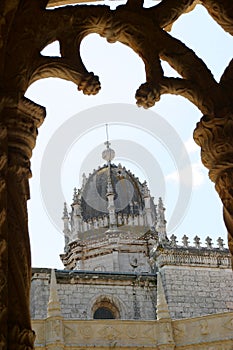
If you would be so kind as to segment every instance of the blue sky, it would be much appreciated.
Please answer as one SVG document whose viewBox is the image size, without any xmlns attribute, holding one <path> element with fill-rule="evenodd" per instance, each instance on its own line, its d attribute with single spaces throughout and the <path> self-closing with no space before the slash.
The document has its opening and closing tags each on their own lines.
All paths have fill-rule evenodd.
<svg viewBox="0 0 233 350">
<path fill-rule="evenodd" d="M 104 39 L 96 35 L 89 35 L 82 43 L 81 54 L 87 69 L 100 77 L 102 89 L 97 96 L 84 96 L 73 83 L 54 78 L 42 80 L 35 83 L 28 89 L 26 96 L 32 100 L 46 107 L 47 115 L 45 122 L 40 128 L 36 147 L 33 152 L 32 163 L 33 178 L 30 180 L 31 198 L 28 203 L 29 215 L 29 227 L 32 251 L 32 266 L 63 268 L 58 255 L 63 252 L 64 240 L 62 232 L 62 222 L 52 217 L 44 198 L 49 196 L 59 219 L 62 215 L 63 198 L 70 204 L 72 200 L 73 188 L 80 186 L 81 173 L 84 169 L 87 174 L 103 163 L 101 159 L 101 152 L 106 136 L 104 123 L 109 122 L 109 135 L 116 153 L 116 163 L 120 162 L 130 168 L 142 181 L 147 180 L 156 198 L 161 191 L 164 198 L 168 227 L 177 204 L 179 193 L 189 198 L 177 225 L 172 227 L 169 233 L 173 233 L 180 239 L 186 233 L 192 242 L 195 235 L 200 236 L 203 243 L 208 234 L 215 241 L 221 235 L 226 242 L 226 232 L 222 218 L 222 205 L 208 177 L 208 172 L 200 162 L 200 150 L 192 140 L 192 134 L 196 124 L 201 117 L 201 112 L 193 105 L 182 97 L 166 95 L 149 111 L 140 111 L 144 125 L 139 127 L 134 123 L 130 113 L 124 116 L 124 104 L 126 109 L 136 113 L 135 100 L 134 96 L 137 89 L 145 80 L 144 64 L 132 50 L 121 44 L 110 44 Z M 181 40 L 203 59 L 218 81 L 232 56 L 232 38 L 213 21 L 202 6 L 198 5 L 194 11 L 183 16 L 174 24 L 171 34 Z M 150 125 L 149 113 L 157 115 L 172 131 L 175 142 L 180 139 L 186 150 L 193 175 L 193 183 L 189 184 L 189 177 L 185 176 L 185 166 L 182 168 L 168 141 L 170 136 L 160 138 L 160 129 Z M 53 171 L 58 171 L 57 177 L 61 198 L 50 186 L 55 178 Z M 55 43 L 42 53 L 49 55 L 57 55 L 58 47 Z M 151 157 L 155 160 L 151 167 L 143 164 L 143 150 L 146 157 Z M 130 151 L 135 143 L 140 149 L 138 158 L 130 155 Z M 174 71 L 165 63 L 164 68 L 166 76 L 174 75 Z M 48 169 L 42 164 L 49 153 L 51 165 Z M 65 148 L 61 166 L 58 166 L 62 152 L 58 149 L 64 144 Z M 124 153 L 120 147 L 127 141 L 129 150 Z M 56 135 L 60 135 L 61 144 L 57 144 Z M 48 177 L 47 187 L 42 182 Z M 54 145 L 54 156 L 50 153 Z M 84 128 L 81 134 L 79 124 Z M 76 130 L 68 129 L 73 125 Z M 114 112 L 119 111 L 119 117 Z M 90 113 L 84 112 L 89 109 Z"/>
</svg>

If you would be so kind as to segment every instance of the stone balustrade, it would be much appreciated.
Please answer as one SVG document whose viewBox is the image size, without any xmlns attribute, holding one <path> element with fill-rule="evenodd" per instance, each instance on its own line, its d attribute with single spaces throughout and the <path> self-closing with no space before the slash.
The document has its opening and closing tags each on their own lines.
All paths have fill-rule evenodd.
<svg viewBox="0 0 233 350">
<path fill-rule="evenodd" d="M 171 325 L 163 320 L 159 321 L 137 321 L 115 320 L 90 320 L 86 321 L 76 320 L 69 321 L 56 317 L 43 320 L 33 320 L 32 324 L 36 334 L 35 350 L 44 350 L 55 345 L 57 349 L 64 349 L 73 348 L 73 344 L 80 344 L 75 346 L 76 350 L 87 349 L 107 349 L 112 348 L 128 350 L 131 349 L 142 349 L 146 350 L 159 349 L 197 349 L 208 350 L 212 349 L 219 350 L 231 350 L 233 346 L 232 331 L 232 325 L 233 313 L 224 313 L 222 314 L 205 316 L 200 319 L 199 317 L 181 320 L 172 320 Z M 162 334 L 164 339 L 160 339 Z"/>
<path fill-rule="evenodd" d="M 176 237 L 173 233 L 168 241 L 162 242 L 158 241 L 156 245 L 152 248 L 151 252 L 151 256 L 155 259 L 159 267 L 166 265 L 178 265 L 199 266 L 220 267 L 230 268 L 231 264 L 231 258 L 229 250 L 230 249 L 224 248 L 224 242 L 222 238 L 218 236 L 215 245 L 213 239 L 208 236 L 203 241 L 206 243 L 202 243 L 200 238 L 196 235 L 193 239 L 193 243 L 191 244 L 191 239 L 185 234 L 181 239 L 180 245 Z"/>
<path fill-rule="evenodd" d="M 170 237 L 170 246 L 174 248 L 193 248 L 202 249 L 204 248 L 214 250 L 214 249 L 225 250 L 229 250 L 223 247 L 225 246 L 224 241 L 220 236 L 216 241 L 216 246 L 214 246 L 213 240 L 212 238 L 208 236 L 205 238 L 205 242 L 204 245 L 202 245 L 201 238 L 196 235 L 193 239 L 193 244 L 190 245 L 191 238 L 190 240 L 184 233 L 184 235 L 181 239 L 181 245 L 178 244 L 177 238 L 178 237 L 173 234 Z"/>
</svg>

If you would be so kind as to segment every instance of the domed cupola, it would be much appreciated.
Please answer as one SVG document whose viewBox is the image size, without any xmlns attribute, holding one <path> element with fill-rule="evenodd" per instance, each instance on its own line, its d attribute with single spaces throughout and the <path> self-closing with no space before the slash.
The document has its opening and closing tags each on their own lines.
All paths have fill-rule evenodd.
<svg viewBox="0 0 233 350">
<path fill-rule="evenodd" d="M 92 173 L 87 180 L 85 185 L 82 189 L 81 206 L 84 220 L 94 219 L 94 217 L 98 218 L 104 215 L 108 215 L 108 197 L 112 192 L 114 196 L 114 206 L 116 215 L 122 215 L 126 214 L 139 215 L 144 209 L 144 200 L 143 202 L 144 187 L 135 176 L 120 164 L 117 165 L 113 164 L 105 164 L 105 165 Z"/>
<path fill-rule="evenodd" d="M 81 265 L 81 260 L 91 260 L 90 256 L 84 258 L 83 253 L 89 247 L 94 245 L 103 248 L 95 252 L 95 254 L 104 256 L 103 247 L 106 252 L 112 249 L 109 245 L 109 239 L 116 239 L 118 243 L 122 240 L 129 241 L 142 240 L 142 238 L 149 230 L 155 240 L 160 236 L 166 239 L 166 221 L 164 215 L 164 209 L 161 197 L 157 206 L 154 201 L 147 186 L 146 182 L 142 183 L 128 170 L 120 164 L 116 165 L 112 162 L 115 156 L 114 150 L 110 148 L 110 142 L 105 142 L 106 148 L 102 153 L 102 157 L 106 162 L 103 166 L 94 171 L 87 177 L 84 173 L 82 187 L 78 190 L 74 189 L 73 203 L 71 205 L 72 210 L 69 214 L 65 203 L 63 219 L 64 223 L 65 247 L 65 254 L 60 255 L 65 266 L 70 269 L 77 268 L 84 268 L 83 262 Z"/>
</svg>

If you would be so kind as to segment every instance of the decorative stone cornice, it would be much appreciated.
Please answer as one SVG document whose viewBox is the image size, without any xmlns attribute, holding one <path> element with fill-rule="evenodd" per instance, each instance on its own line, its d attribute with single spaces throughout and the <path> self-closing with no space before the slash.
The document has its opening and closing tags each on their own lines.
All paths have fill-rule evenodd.
<svg viewBox="0 0 233 350">
<path fill-rule="evenodd" d="M 189 241 L 186 235 L 182 238 L 183 245 L 177 245 L 176 237 L 173 235 L 170 240 L 167 244 L 160 244 L 154 247 L 151 251 L 151 255 L 155 260 L 156 264 L 159 268 L 166 265 L 185 266 L 195 266 L 212 267 L 231 268 L 231 256 L 229 250 L 223 247 L 223 240 L 219 237 L 217 241 L 218 247 L 213 247 L 212 243 L 212 239 L 209 237 L 206 238 L 206 247 L 201 247 L 200 239 L 196 236 L 194 239 L 195 246 L 189 246 Z"/>
<path fill-rule="evenodd" d="M 124 281 L 131 286 L 132 281 L 136 281 L 142 286 L 148 282 L 152 285 L 156 285 L 156 274 L 150 273 L 126 272 L 112 272 L 102 271 L 94 272 L 96 271 L 68 270 L 56 270 L 56 283 L 70 283 L 74 284 L 85 283 L 89 284 L 90 282 L 99 284 L 101 280 L 102 281 L 112 281 L 110 280 L 119 281 Z M 50 277 L 50 268 L 32 268 L 32 279 L 44 279 L 49 281 Z"/>
</svg>

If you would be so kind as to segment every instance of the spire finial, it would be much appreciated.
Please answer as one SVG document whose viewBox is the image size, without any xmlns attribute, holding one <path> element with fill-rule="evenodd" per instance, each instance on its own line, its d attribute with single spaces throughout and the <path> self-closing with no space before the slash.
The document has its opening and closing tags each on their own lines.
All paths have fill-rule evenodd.
<svg viewBox="0 0 233 350">
<path fill-rule="evenodd" d="M 77 200 L 77 189 L 75 186 L 73 196 L 73 202 L 76 202 Z"/>
<path fill-rule="evenodd" d="M 48 305 L 47 310 L 47 317 L 54 316 L 61 316 L 61 308 L 57 292 L 57 285 L 55 271 L 54 269 L 51 270 L 50 289 L 50 293 Z"/>
<path fill-rule="evenodd" d="M 157 208 L 157 225 L 156 230 L 157 228 L 160 243 L 164 243 L 168 241 L 166 230 L 166 226 L 165 213 L 165 207 L 163 206 L 163 202 L 161 197 L 159 197 Z"/>
<path fill-rule="evenodd" d="M 170 319 L 170 316 L 165 294 L 164 290 L 161 275 L 159 271 L 157 274 L 157 320 L 166 319 Z"/>
<path fill-rule="evenodd" d="M 65 202 L 64 202 L 63 217 L 63 219 L 67 219 L 68 217 L 67 203 Z"/>
<path fill-rule="evenodd" d="M 109 147 L 111 143 L 109 141 L 108 124 L 105 124 L 106 128 L 106 136 L 107 140 L 104 144 L 106 145 L 106 149 L 102 152 L 102 158 L 108 162 L 109 163 L 114 159 L 115 155 L 115 151 Z"/>
<path fill-rule="evenodd" d="M 108 128 L 108 124 L 104 125 L 106 126 L 106 138 L 107 140 L 105 141 L 109 142 L 109 137 Z"/>
</svg>

